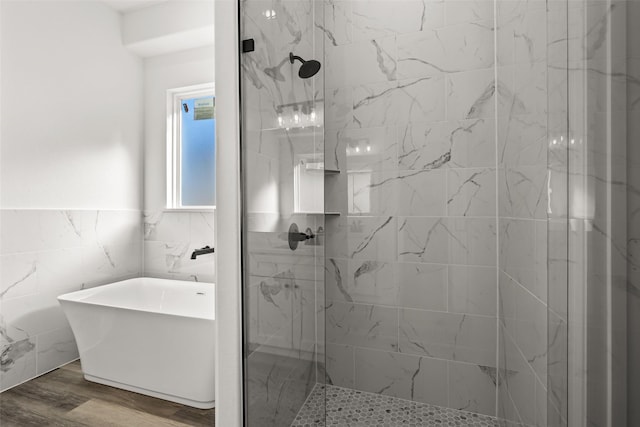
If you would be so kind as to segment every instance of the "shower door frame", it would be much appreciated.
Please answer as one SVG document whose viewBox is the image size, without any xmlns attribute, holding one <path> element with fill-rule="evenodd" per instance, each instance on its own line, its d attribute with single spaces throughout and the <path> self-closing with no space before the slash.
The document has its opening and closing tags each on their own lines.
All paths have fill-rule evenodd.
<svg viewBox="0 0 640 427">
<path fill-rule="evenodd" d="M 568 187 L 569 225 L 568 242 L 568 282 L 567 389 L 566 426 L 590 425 L 627 426 L 626 330 L 626 294 L 620 283 L 626 283 L 626 270 L 622 269 L 623 256 L 618 251 L 626 253 L 626 247 L 618 247 L 621 236 L 626 235 L 626 218 L 619 218 L 621 212 L 626 212 L 626 199 L 616 192 L 614 186 L 622 184 L 615 177 L 623 166 L 617 164 L 624 149 L 620 135 L 616 135 L 614 115 L 621 112 L 612 110 L 616 100 L 616 71 L 613 60 L 620 58 L 620 50 L 627 46 L 615 37 L 615 32 L 626 25 L 619 16 L 612 13 L 613 7 L 621 2 L 617 0 L 598 0 L 589 4 L 566 0 L 568 4 L 567 29 L 569 33 L 568 57 L 582 60 L 567 64 L 569 136 L 585 143 L 569 159 L 567 170 L 570 179 Z M 591 35 L 596 22 L 603 22 L 602 45 L 597 49 L 605 49 L 607 62 L 603 71 L 586 51 L 593 41 Z M 606 115 L 605 128 L 598 136 L 590 127 L 592 119 L 597 113 Z M 604 233 L 605 239 L 594 237 L 595 224 L 603 220 L 594 213 L 599 210 L 606 211 Z M 602 264 L 592 268 L 588 262 L 593 255 L 605 257 Z M 606 190 L 596 193 L 595 179 L 606 182 Z M 596 105 L 604 100 L 606 111 L 600 111 Z M 582 191 L 587 193 L 583 202 L 576 205 Z M 595 73 L 600 73 L 597 82 L 590 81 Z M 597 413 L 597 420 L 591 419 L 592 413 Z M 574 204 L 579 208 L 574 213 Z"/>
</svg>

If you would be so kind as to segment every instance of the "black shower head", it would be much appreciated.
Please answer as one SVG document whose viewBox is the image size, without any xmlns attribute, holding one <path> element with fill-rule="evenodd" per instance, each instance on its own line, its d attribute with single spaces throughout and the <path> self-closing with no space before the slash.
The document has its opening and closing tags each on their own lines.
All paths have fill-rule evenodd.
<svg viewBox="0 0 640 427">
<path fill-rule="evenodd" d="M 321 67 L 321 63 L 315 60 L 304 61 L 301 57 L 297 56 L 290 52 L 289 59 L 292 65 L 295 60 L 299 60 L 302 64 L 298 74 L 300 78 L 305 79 L 309 78 L 317 74 Z"/>
</svg>

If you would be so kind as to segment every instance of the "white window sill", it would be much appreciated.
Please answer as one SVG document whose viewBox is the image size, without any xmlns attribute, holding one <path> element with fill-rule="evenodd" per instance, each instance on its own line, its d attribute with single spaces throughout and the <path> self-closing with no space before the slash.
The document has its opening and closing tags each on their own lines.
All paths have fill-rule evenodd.
<svg viewBox="0 0 640 427">
<path fill-rule="evenodd" d="M 204 208 L 206 207 L 187 207 L 185 208 L 165 208 L 164 207 L 163 212 L 182 212 L 203 213 L 215 213 L 216 208 L 214 207 Z"/>
</svg>

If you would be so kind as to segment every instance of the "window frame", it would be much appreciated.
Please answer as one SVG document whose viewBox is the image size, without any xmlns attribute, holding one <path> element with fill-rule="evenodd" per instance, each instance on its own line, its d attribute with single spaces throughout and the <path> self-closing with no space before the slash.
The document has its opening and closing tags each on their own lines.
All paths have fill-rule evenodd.
<svg viewBox="0 0 640 427">
<path fill-rule="evenodd" d="M 181 188 L 182 142 L 181 138 L 182 132 L 182 106 L 183 100 L 193 98 L 202 98 L 210 96 L 215 97 L 215 83 L 203 83 L 205 84 L 192 85 L 183 87 L 168 89 L 166 98 L 167 106 L 166 139 L 166 170 L 167 174 L 166 179 L 166 210 L 173 211 L 210 211 L 215 210 L 216 205 L 206 206 L 182 206 L 182 199 Z"/>
</svg>

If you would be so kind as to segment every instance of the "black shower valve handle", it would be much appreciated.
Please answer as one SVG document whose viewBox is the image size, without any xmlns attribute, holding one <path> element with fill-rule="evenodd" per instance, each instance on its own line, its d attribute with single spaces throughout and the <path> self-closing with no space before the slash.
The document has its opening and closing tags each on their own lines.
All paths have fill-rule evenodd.
<svg viewBox="0 0 640 427">
<path fill-rule="evenodd" d="M 301 233 L 292 233 L 291 232 L 290 237 L 292 240 L 300 242 L 315 238 L 315 236 L 312 232 L 310 233 L 305 233 L 299 232 Z"/>
</svg>

